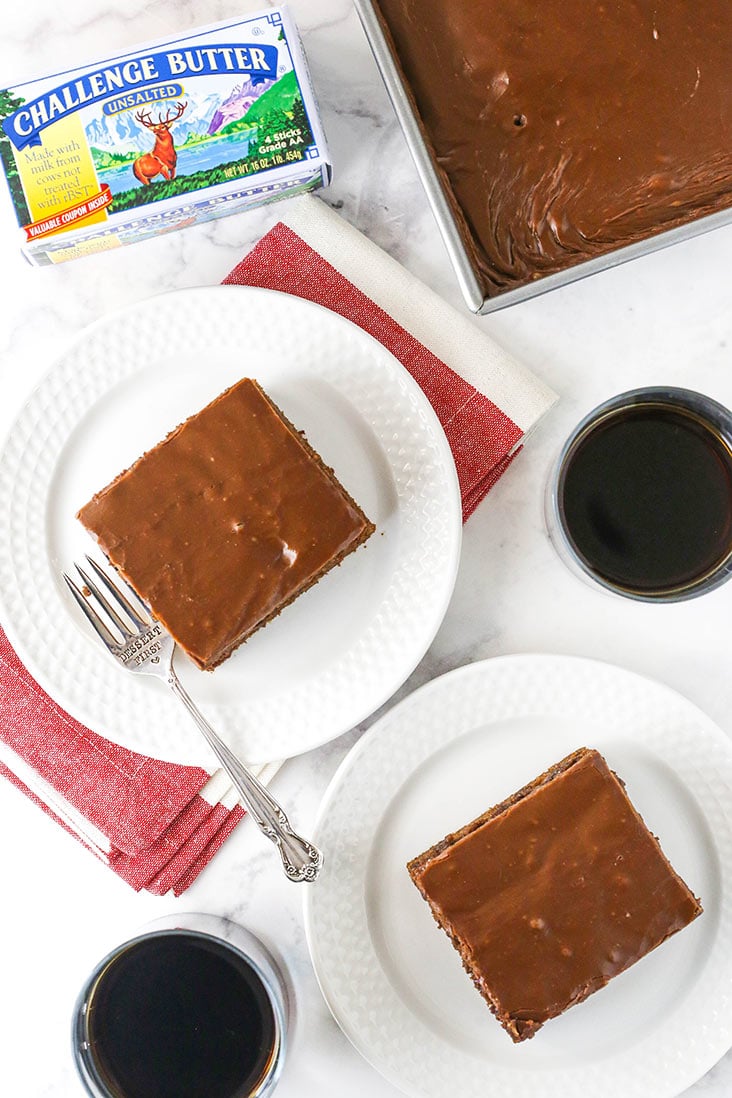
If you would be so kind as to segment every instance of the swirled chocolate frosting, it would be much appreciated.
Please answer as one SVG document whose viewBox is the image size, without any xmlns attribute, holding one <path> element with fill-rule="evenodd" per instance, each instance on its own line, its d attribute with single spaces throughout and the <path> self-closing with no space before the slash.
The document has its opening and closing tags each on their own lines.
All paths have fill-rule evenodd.
<svg viewBox="0 0 732 1098">
<path fill-rule="evenodd" d="M 693 0 L 541 0 L 377 0 L 378 10 L 389 33 L 484 290 L 489 297 L 732 205 L 732 5 L 720 0 L 700 5 Z"/>
</svg>

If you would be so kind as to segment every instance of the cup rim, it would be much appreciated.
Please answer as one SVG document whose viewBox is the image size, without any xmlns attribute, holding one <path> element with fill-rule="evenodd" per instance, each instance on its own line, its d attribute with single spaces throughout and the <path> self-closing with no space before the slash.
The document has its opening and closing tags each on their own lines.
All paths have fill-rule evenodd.
<svg viewBox="0 0 732 1098">
<path fill-rule="evenodd" d="M 190 937 L 212 941 L 234 952 L 251 967 L 260 980 L 272 1009 L 275 1031 L 272 1052 L 262 1076 L 248 1098 L 263 1098 L 273 1090 L 282 1071 L 287 1045 L 287 1033 L 291 1007 L 289 987 L 280 967 L 260 938 L 249 930 L 223 916 L 191 914 L 160 918 L 146 925 L 108 951 L 96 964 L 84 982 L 76 998 L 72 1015 L 72 1055 L 79 1078 L 91 1098 L 117 1098 L 96 1069 L 88 1032 L 88 1011 L 96 988 L 105 971 L 122 955 L 142 942 L 156 938 Z M 235 941 L 233 937 L 240 937 L 249 946 L 249 951 Z M 196 921 L 186 926 L 186 919 Z"/>
<path fill-rule="evenodd" d="M 583 439 L 604 420 L 629 407 L 658 404 L 681 407 L 708 428 L 715 427 L 720 431 L 732 457 L 732 411 L 720 402 L 699 391 L 683 386 L 639 386 L 616 394 L 597 405 L 582 417 L 565 440 L 554 463 L 547 482 L 545 498 L 545 515 L 550 536 L 561 557 L 575 574 L 610 593 L 635 601 L 650 603 L 668 603 L 684 601 L 712 591 L 726 582 L 732 574 L 732 548 L 706 572 L 691 582 L 655 590 L 643 590 L 623 587 L 595 571 L 578 551 L 566 528 L 560 504 L 562 487 L 570 458 Z"/>
</svg>

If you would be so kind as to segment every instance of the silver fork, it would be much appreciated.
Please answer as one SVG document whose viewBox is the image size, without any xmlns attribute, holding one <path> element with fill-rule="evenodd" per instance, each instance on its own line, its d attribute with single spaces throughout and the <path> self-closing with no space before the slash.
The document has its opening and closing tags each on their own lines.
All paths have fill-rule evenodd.
<svg viewBox="0 0 732 1098">
<path fill-rule="evenodd" d="M 130 590 L 134 605 L 91 557 L 85 557 L 93 576 L 76 562 L 75 566 L 83 585 L 83 589 L 64 571 L 63 576 L 76 602 L 108 650 L 121 666 L 130 671 L 151 674 L 165 681 L 186 708 L 239 793 L 243 804 L 264 835 L 278 847 L 287 879 L 297 882 L 315 880 L 322 865 L 322 854 L 315 846 L 294 832 L 283 809 L 252 773 L 243 766 L 205 719 L 179 681 L 172 664 L 176 643 L 165 628 L 144 609 L 136 594 Z M 89 596 L 93 596 L 119 634 L 121 640 L 116 637 L 92 604 Z"/>
</svg>

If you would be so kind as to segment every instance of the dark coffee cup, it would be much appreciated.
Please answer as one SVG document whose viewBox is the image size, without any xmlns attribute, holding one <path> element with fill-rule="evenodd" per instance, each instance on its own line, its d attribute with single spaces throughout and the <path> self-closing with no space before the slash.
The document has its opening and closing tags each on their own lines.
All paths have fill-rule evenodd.
<svg viewBox="0 0 732 1098">
<path fill-rule="evenodd" d="M 77 999 L 73 1021 L 73 1050 L 77 1071 L 91 1098 L 159 1098 L 165 1094 L 178 1098 L 204 1094 L 209 1098 L 264 1098 L 272 1092 L 282 1069 L 288 1013 L 288 991 L 279 969 L 258 938 L 228 920 L 208 915 L 186 915 L 158 921 L 116 948 L 97 965 Z"/>
<path fill-rule="evenodd" d="M 563 560 L 578 574 L 619 595 L 650 602 L 672 602 L 697 596 L 714 589 L 727 580 L 732 572 L 732 412 L 707 396 L 685 389 L 655 387 L 624 392 L 599 406 L 579 423 L 562 449 L 547 486 L 546 515 L 550 535 Z"/>
</svg>

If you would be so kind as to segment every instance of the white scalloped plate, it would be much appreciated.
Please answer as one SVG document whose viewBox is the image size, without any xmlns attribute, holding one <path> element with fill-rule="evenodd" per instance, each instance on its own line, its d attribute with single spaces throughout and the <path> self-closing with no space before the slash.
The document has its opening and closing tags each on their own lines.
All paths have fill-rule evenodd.
<svg viewBox="0 0 732 1098">
<path fill-rule="evenodd" d="M 211 287 L 163 294 L 108 317 L 90 327 L 53 367 L 12 426 L 0 457 L 0 618 L 21 658 L 48 693 L 73 716 L 115 742 L 150 755 L 191 763 L 209 762 L 208 748 L 161 683 L 125 673 L 102 650 L 68 595 L 59 574 L 94 544 L 73 516 L 83 503 L 176 425 L 242 376 L 255 376 L 336 473 L 378 528 L 369 541 L 210 674 L 199 671 L 181 655 L 176 664 L 185 685 L 232 748 L 251 763 L 288 757 L 327 742 L 370 714 L 402 684 L 424 653 L 443 618 L 454 586 L 461 540 L 460 497 L 452 454 L 434 412 L 413 378 L 384 347 L 349 321 L 312 303 L 272 291 L 239 287 Z"/>
<path fill-rule="evenodd" d="M 321 877 L 305 894 L 306 925 L 311 954 L 322 992 L 336 1020 L 359 1051 L 389 1080 L 416 1098 L 558 1098 L 673 1098 L 699 1078 L 732 1046 L 732 745 L 723 732 L 692 704 L 668 688 L 607 664 L 566 657 L 521 655 L 497 658 L 458 669 L 421 688 L 381 718 L 348 755 L 326 793 L 314 837 L 326 857 Z M 407 875 L 406 862 L 580 746 L 597 747 L 626 782 L 628 793 L 672 863 L 705 906 L 701 917 L 584 1002 L 546 1025 L 531 1041 L 515 1046 L 490 1013 L 461 966 L 460 959 Z"/>
</svg>

